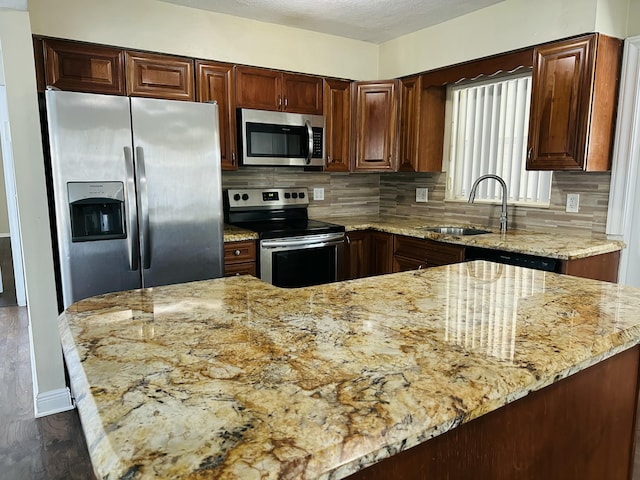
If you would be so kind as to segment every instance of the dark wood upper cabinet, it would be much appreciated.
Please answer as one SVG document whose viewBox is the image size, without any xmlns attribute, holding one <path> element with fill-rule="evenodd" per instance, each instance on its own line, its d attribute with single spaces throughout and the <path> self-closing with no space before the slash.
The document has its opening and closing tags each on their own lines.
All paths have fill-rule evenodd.
<svg viewBox="0 0 640 480">
<path fill-rule="evenodd" d="M 282 73 L 283 100 L 283 111 L 307 114 L 313 114 L 322 115 L 323 111 L 323 78 L 314 76 L 296 74 Z"/>
<path fill-rule="evenodd" d="M 247 108 L 313 114 L 322 114 L 322 78 L 308 75 L 291 74 L 269 69 L 241 66 L 236 66 L 236 105 L 240 108 Z"/>
<path fill-rule="evenodd" d="M 442 172 L 444 143 L 446 96 L 446 86 L 429 86 L 422 89 L 420 99 L 420 113 L 418 129 L 418 172 Z"/>
<path fill-rule="evenodd" d="M 236 106 L 239 108 L 245 108 L 281 111 L 282 100 L 281 73 L 273 70 L 240 66 L 236 66 Z"/>
<path fill-rule="evenodd" d="M 194 60 L 187 58 L 142 52 L 126 51 L 126 78 L 127 94 L 133 96 L 193 101 L 195 97 L 194 80 Z"/>
<path fill-rule="evenodd" d="M 621 65 L 622 41 L 601 34 L 593 34 L 536 47 L 534 53 L 533 78 L 527 161 L 527 170 L 568 170 L 605 171 L 610 169 L 618 86 Z"/>
<path fill-rule="evenodd" d="M 334 171 L 345 172 L 349 171 L 350 163 L 351 139 L 351 126 L 350 122 L 351 116 L 351 81 L 332 79 L 325 79 L 323 96 L 324 102 L 324 113 L 326 121 L 325 134 L 325 171 Z"/>
<path fill-rule="evenodd" d="M 400 88 L 400 107 L 399 150 L 398 171 L 413 172 L 419 171 L 418 158 L 418 148 L 419 138 L 418 136 L 420 120 L 421 93 L 422 87 L 421 76 L 415 76 L 402 79 L 399 84 Z"/>
<path fill-rule="evenodd" d="M 352 84 L 353 105 L 352 118 L 353 130 L 355 137 L 354 171 L 395 171 L 397 160 L 397 138 L 398 80 L 388 81 L 356 82 Z"/>
<path fill-rule="evenodd" d="M 44 67 L 44 82 L 46 86 L 50 86 L 62 90 L 107 94 L 124 95 L 124 53 L 122 49 L 77 42 L 53 39 L 42 39 L 42 52 Z M 39 61 L 36 57 L 36 67 Z"/>
<path fill-rule="evenodd" d="M 219 113 L 220 146 L 221 154 L 221 165 L 223 170 L 237 170 L 236 141 L 235 83 L 234 78 L 234 65 L 201 60 L 197 60 L 195 65 L 196 69 L 196 88 L 197 100 L 201 102 L 217 101 Z"/>
</svg>

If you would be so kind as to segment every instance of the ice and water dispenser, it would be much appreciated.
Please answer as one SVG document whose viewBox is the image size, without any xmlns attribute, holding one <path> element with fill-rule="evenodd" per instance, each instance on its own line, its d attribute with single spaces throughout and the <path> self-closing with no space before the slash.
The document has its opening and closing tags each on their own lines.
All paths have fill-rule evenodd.
<svg viewBox="0 0 640 480">
<path fill-rule="evenodd" d="M 71 220 L 72 241 L 76 242 L 126 238 L 124 218 L 124 182 L 69 182 L 67 186 Z"/>
</svg>

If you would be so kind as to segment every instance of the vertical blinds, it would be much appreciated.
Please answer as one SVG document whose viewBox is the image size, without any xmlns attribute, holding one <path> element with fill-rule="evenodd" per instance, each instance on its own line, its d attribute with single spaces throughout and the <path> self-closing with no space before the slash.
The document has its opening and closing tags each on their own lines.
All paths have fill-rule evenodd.
<svg viewBox="0 0 640 480">
<path fill-rule="evenodd" d="M 468 200 L 471 187 L 475 179 L 481 175 L 489 173 L 498 175 L 504 179 L 508 187 L 508 202 L 549 206 L 551 187 L 551 172 L 526 171 L 525 167 L 531 91 L 531 72 L 504 78 L 451 87 L 450 91 L 451 97 L 449 116 L 451 120 L 447 198 L 455 200 Z M 501 201 L 501 189 L 496 181 L 481 182 L 475 200 Z"/>
</svg>

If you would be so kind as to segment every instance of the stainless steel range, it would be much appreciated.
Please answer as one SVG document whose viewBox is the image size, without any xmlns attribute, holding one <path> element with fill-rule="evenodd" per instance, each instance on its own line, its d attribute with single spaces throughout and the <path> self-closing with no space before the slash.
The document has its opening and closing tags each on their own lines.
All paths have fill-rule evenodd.
<svg viewBox="0 0 640 480">
<path fill-rule="evenodd" d="M 230 189 L 225 191 L 224 197 L 226 222 L 258 233 L 259 239 L 259 258 L 258 263 L 259 277 L 265 281 L 281 287 L 300 287 L 332 282 L 343 278 L 342 270 L 345 236 L 345 226 L 309 219 L 307 209 L 309 203 L 307 190 L 303 188 L 267 188 L 265 189 Z"/>
</svg>

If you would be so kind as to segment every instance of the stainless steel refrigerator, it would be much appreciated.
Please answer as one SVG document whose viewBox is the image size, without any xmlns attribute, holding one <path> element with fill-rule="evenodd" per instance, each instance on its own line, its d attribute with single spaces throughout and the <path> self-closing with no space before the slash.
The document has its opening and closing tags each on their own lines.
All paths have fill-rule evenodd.
<svg viewBox="0 0 640 480">
<path fill-rule="evenodd" d="M 62 297 L 65 308 L 80 299 L 103 293 L 220 277 L 223 272 L 223 230 L 218 113 L 216 104 L 104 95 L 49 90 L 45 93 Z"/>
</svg>

